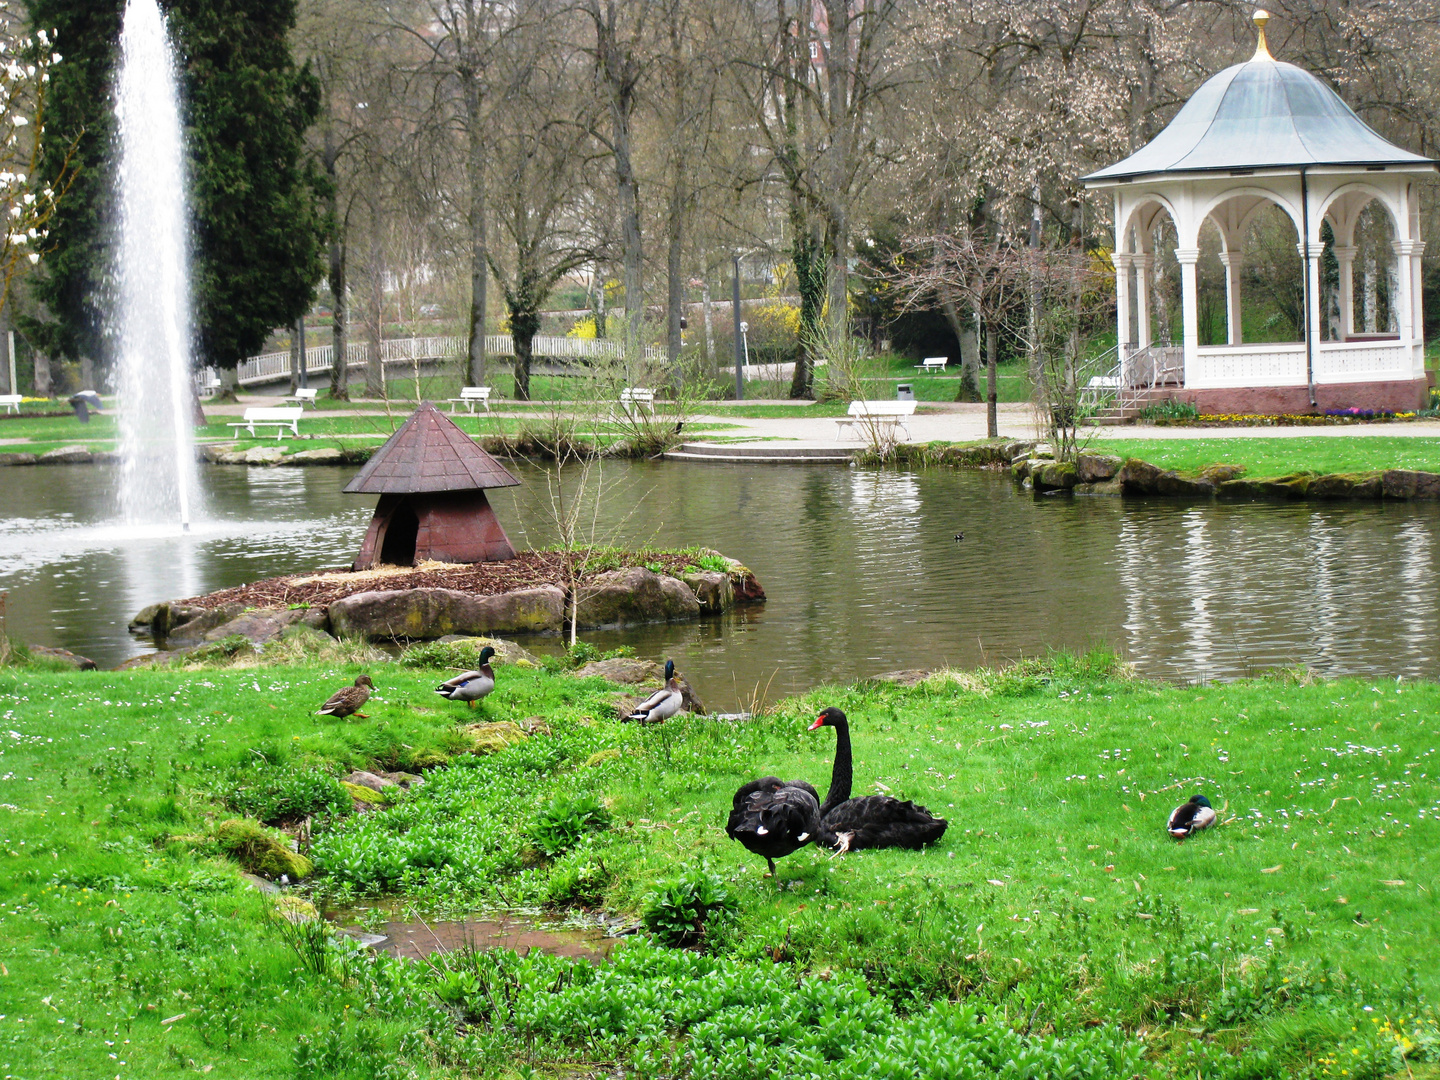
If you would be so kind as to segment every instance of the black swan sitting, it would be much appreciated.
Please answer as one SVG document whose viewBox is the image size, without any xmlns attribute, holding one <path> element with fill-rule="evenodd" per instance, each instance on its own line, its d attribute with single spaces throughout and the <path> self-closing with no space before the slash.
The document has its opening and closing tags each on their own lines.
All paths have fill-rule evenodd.
<svg viewBox="0 0 1440 1080">
<path fill-rule="evenodd" d="M 883 795 L 850 798 L 852 779 L 852 754 L 847 718 L 843 711 L 831 706 L 820 713 L 810 731 L 829 725 L 837 730 L 837 742 L 830 789 L 820 809 L 821 823 L 814 842 L 839 852 L 869 848 L 898 848 L 917 849 L 941 839 L 947 827 L 947 820 L 932 815 L 925 807 Z"/>
<path fill-rule="evenodd" d="M 770 877 L 776 873 L 774 859 L 789 855 L 813 839 L 819 827 L 819 799 L 814 787 L 802 781 L 786 782 L 771 775 L 743 785 L 736 793 L 726 827 L 727 836 L 738 841 L 748 850 L 767 859 Z"/>
</svg>

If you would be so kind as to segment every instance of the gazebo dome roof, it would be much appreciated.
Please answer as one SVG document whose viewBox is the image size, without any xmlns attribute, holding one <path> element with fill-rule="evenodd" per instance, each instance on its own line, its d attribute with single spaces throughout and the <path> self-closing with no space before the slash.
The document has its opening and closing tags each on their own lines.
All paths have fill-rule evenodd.
<svg viewBox="0 0 1440 1080">
<path fill-rule="evenodd" d="M 1159 135 L 1126 159 L 1083 178 L 1088 183 L 1129 179 L 1141 176 L 1261 168 L 1295 168 L 1320 165 L 1434 165 L 1433 161 L 1395 146 L 1368 126 L 1334 91 L 1311 73 L 1292 64 L 1271 59 L 1267 54 L 1229 67 L 1207 80 Z"/>
<path fill-rule="evenodd" d="M 519 485 L 520 481 L 430 403 L 426 400 L 368 461 L 343 490 L 347 493 L 407 494 L 479 490 Z"/>
</svg>

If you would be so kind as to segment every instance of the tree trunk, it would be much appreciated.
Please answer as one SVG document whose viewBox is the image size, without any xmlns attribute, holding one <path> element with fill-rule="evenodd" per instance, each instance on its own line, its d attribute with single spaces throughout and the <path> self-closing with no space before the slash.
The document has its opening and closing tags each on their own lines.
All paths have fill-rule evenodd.
<svg viewBox="0 0 1440 1080">
<path fill-rule="evenodd" d="M 298 331 L 299 321 L 291 326 L 289 386 L 289 392 L 292 397 L 301 384 L 301 372 L 304 359 L 302 351 L 303 347 Z"/>
<path fill-rule="evenodd" d="M 825 298 L 826 266 L 822 245 L 806 225 L 792 216 L 794 227 L 791 256 L 797 275 L 797 287 L 800 299 L 800 311 L 797 355 L 790 393 L 792 399 L 814 398 L 814 347 L 819 338 Z"/>
<path fill-rule="evenodd" d="M 997 328 L 993 323 L 986 327 L 987 409 L 987 437 L 998 438 L 998 393 Z"/>
<path fill-rule="evenodd" d="M 35 351 L 32 358 L 33 364 L 33 389 L 36 396 L 48 398 L 52 391 L 52 377 L 49 357 L 41 352 Z"/>
<path fill-rule="evenodd" d="M 332 239 L 329 255 L 329 285 L 332 295 L 332 344 L 333 352 L 331 373 L 330 396 L 332 400 L 348 401 L 348 306 L 346 272 L 347 247 L 343 239 Z"/>
<path fill-rule="evenodd" d="M 714 353 L 713 328 L 713 307 L 708 282 L 708 276 L 701 281 L 702 303 L 702 314 L 704 327 L 703 346 L 704 351 L 703 358 L 708 368 L 714 366 L 718 375 L 718 361 Z"/>
<path fill-rule="evenodd" d="M 685 196 L 682 179 L 678 170 L 671 193 L 668 221 L 667 270 L 667 359 L 672 369 L 677 387 L 682 379 L 679 362 L 683 341 L 681 322 L 684 309 L 685 285 L 682 276 L 682 246 L 684 222 Z"/>
<path fill-rule="evenodd" d="M 218 369 L 221 385 L 213 400 L 233 402 L 237 399 L 239 388 L 237 367 L 229 366 L 220 366 Z"/>
<path fill-rule="evenodd" d="M 977 402 L 983 399 L 978 384 L 979 358 L 975 332 L 967 323 L 954 302 L 946 299 L 941 305 L 947 322 L 955 336 L 960 350 L 959 365 L 961 373 L 961 381 L 955 398 L 955 402 Z"/>
<path fill-rule="evenodd" d="M 467 168 L 470 191 L 471 303 L 467 358 L 466 385 L 485 386 L 486 372 L 485 338 L 487 317 L 488 249 L 487 219 L 485 200 L 485 150 L 482 131 L 481 98 L 478 77 L 472 74 L 467 80 L 466 105 L 469 142 Z"/>
<path fill-rule="evenodd" d="M 512 307 L 509 312 L 512 338 L 515 352 L 514 370 L 515 398 L 520 401 L 531 401 L 530 386 L 531 367 L 533 355 L 533 340 L 542 325 L 538 310 L 518 310 Z"/>
<path fill-rule="evenodd" d="M 382 351 L 383 327 L 383 265 L 378 232 L 374 232 L 370 240 L 369 297 L 365 321 L 367 341 L 366 374 L 366 393 L 368 397 L 380 399 L 386 396 Z"/>
</svg>

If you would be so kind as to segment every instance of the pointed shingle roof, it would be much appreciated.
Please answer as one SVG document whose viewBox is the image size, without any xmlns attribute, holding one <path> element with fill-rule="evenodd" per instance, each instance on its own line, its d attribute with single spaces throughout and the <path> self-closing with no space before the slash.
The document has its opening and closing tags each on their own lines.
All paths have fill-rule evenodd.
<svg viewBox="0 0 1440 1080">
<path fill-rule="evenodd" d="M 410 493 L 471 490 L 515 486 L 521 482 L 428 401 L 422 403 L 408 420 L 370 459 L 343 490 L 348 493 Z"/>
</svg>

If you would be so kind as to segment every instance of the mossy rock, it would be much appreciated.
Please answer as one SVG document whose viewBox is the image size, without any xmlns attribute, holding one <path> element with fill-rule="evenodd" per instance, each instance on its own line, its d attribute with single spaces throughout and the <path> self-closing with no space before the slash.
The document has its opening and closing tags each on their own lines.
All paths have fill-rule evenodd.
<svg viewBox="0 0 1440 1080">
<path fill-rule="evenodd" d="M 448 764 L 449 756 L 434 748 L 423 748 L 412 753 L 404 762 L 406 769 L 418 772 Z"/>
<path fill-rule="evenodd" d="M 476 666 L 480 651 L 487 645 L 496 650 L 490 661 L 493 667 L 510 665 L 521 668 L 535 669 L 541 666 L 538 657 L 512 642 L 501 638 L 459 635 L 449 635 L 435 640 L 412 645 L 405 649 L 398 660 L 402 666 L 443 669 L 470 670 Z"/>
<path fill-rule="evenodd" d="M 234 818 L 222 822 L 215 828 L 216 841 L 248 871 L 274 880 L 285 874 L 295 881 L 309 875 L 313 868 L 309 859 L 291 850 L 283 839 L 257 822 L 247 818 Z"/>
<path fill-rule="evenodd" d="M 276 898 L 273 910 L 274 917 L 296 924 L 313 921 L 319 918 L 319 912 L 314 904 L 298 896 L 283 895 Z"/>
<path fill-rule="evenodd" d="M 589 756 L 584 763 L 585 767 L 594 767 L 602 764 L 606 762 L 618 759 L 621 755 L 621 750 L 617 748 L 610 748 L 598 751 Z"/>
<path fill-rule="evenodd" d="M 517 724 L 506 721 L 467 725 L 464 730 L 471 740 L 472 746 L 471 752 L 475 754 L 486 755 L 502 751 L 510 746 L 526 741 L 528 736 Z"/>
<path fill-rule="evenodd" d="M 383 805 L 386 801 L 385 797 L 378 792 L 366 786 L 345 781 L 341 781 L 341 785 L 355 801 L 370 806 L 376 806 Z"/>
<path fill-rule="evenodd" d="M 1379 499 L 1383 497 L 1383 474 L 1379 472 L 1328 474 L 1314 477 L 1307 490 L 1307 497 L 1314 499 Z"/>
</svg>

